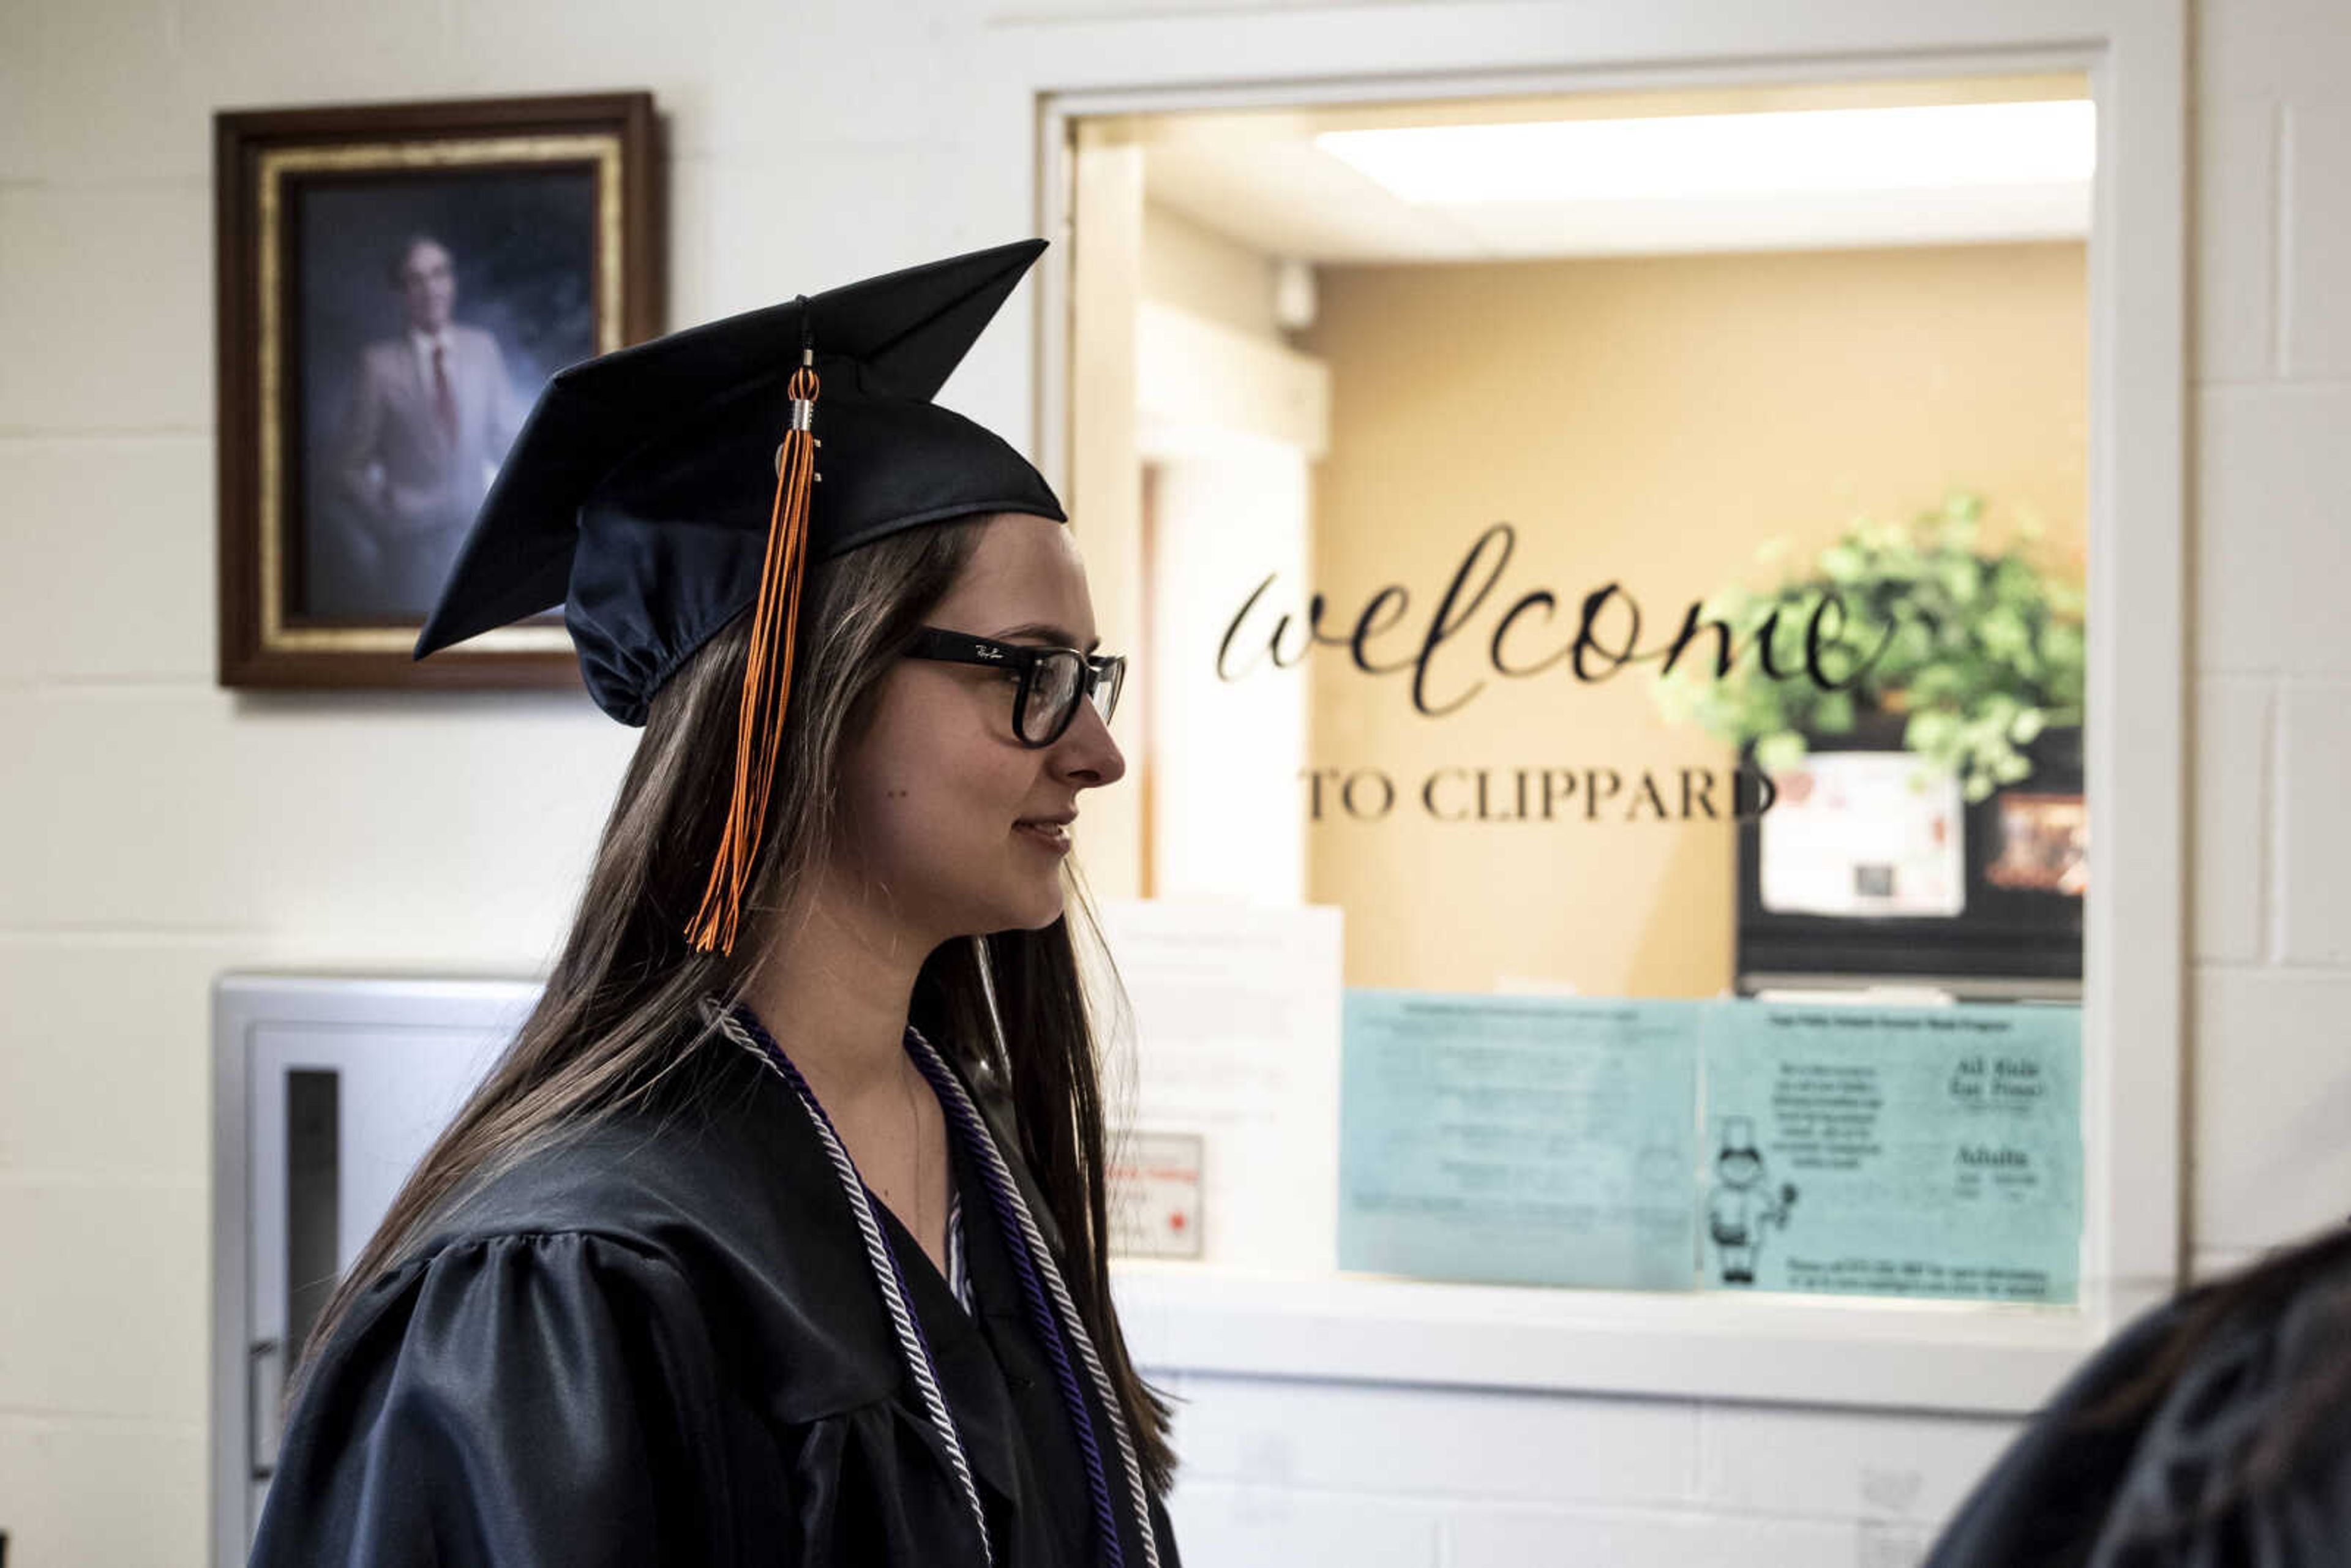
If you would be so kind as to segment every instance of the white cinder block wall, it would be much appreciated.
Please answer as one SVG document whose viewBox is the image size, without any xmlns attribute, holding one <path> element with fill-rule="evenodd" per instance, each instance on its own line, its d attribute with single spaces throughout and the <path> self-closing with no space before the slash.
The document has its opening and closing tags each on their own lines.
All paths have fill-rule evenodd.
<svg viewBox="0 0 2351 1568">
<path fill-rule="evenodd" d="M 403 7 L 360 0 L 17 0 L 0 8 L 0 1521 L 20 1565 L 197 1564 L 204 1557 L 207 984 L 224 967 L 268 965 L 529 973 L 554 940 L 630 738 L 579 703 L 540 696 L 233 698 L 214 686 L 210 113 L 214 108 L 650 85 L 671 117 L 671 319 L 682 325 L 816 284 L 1006 237 L 956 151 L 979 95 L 966 69 L 986 0 L 454 0 Z M 2351 766 L 2351 16 L 2343 0 L 2201 0 L 2195 39 L 2193 1231 L 2201 1260 L 2220 1262 L 2351 1209 L 2351 815 L 2340 800 Z M 1190 1469 L 1176 1511 L 1193 1563 L 1906 1564 L 2004 1437 L 2001 1424 L 1625 1400 L 1571 1400 L 1192 1379 L 1180 1435 Z M 1018 341 L 985 348 L 956 392 L 978 407 Z M 1049 10 L 1136 10 L 1134 0 L 1062 0 Z"/>
</svg>

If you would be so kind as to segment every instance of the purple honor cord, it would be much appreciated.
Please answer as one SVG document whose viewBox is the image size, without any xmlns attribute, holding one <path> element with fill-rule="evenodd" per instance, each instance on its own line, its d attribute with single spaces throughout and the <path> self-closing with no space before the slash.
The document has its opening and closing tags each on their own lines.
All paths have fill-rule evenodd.
<svg viewBox="0 0 2351 1568">
<path fill-rule="evenodd" d="M 1022 1289 L 1032 1328 L 1043 1344 L 1083 1460 L 1095 1523 L 1107 1568 L 1124 1568 L 1113 1497 L 1092 1416 L 1069 1352 L 1074 1339 L 1113 1429 L 1149 1568 L 1157 1568 L 1156 1543 L 1136 1462 L 1110 1385 L 1050 1257 L 1040 1258 L 1045 1247 L 991 1135 L 963 1087 L 927 1040 L 909 1025 L 908 1051 L 935 1091 L 971 1166 L 981 1174 Z M 740 1045 L 748 1047 L 795 1090 L 816 1124 L 849 1193 L 910 1369 L 976 1519 L 984 1561 L 993 1561 L 985 1518 L 955 1426 L 937 1385 L 934 1357 L 911 1306 L 901 1260 L 872 1218 L 880 1201 L 858 1176 L 823 1109 L 797 1069 L 747 1006 L 708 1009 L 712 1020 Z"/>
<path fill-rule="evenodd" d="M 910 1025 L 909 1035 L 923 1047 L 914 1056 L 956 1128 L 972 1163 L 981 1170 L 1028 1303 L 1032 1326 L 1045 1348 L 1081 1453 L 1105 1563 L 1112 1568 L 1123 1568 L 1123 1549 L 1093 1421 L 1070 1359 L 1063 1331 L 1039 1280 L 1006 1175 L 998 1162 L 985 1157 L 990 1138 L 967 1097 L 935 1050 Z"/>
</svg>

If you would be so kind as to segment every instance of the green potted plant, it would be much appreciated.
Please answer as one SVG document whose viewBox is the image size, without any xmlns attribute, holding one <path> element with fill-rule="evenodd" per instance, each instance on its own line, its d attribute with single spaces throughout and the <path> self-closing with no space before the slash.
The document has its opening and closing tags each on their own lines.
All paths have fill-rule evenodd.
<svg viewBox="0 0 2351 1568">
<path fill-rule="evenodd" d="M 1663 712 L 1751 753 L 1767 773 L 1793 766 L 1807 750 L 1807 737 L 1848 733 L 1864 714 L 1902 715 L 1905 747 L 1959 776 L 1970 803 L 2032 775 L 2027 747 L 2046 730 L 2083 722 L 2085 667 L 2083 588 L 2043 565 L 2041 528 L 2027 524 L 2017 541 L 1995 555 L 1979 549 L 1982 500 L 1963 492 L 1906 524 L 1858 520 L 1802 570 L 1763 592 L 1735 585 L 1708 597 L 1702 612 L 1731 626 L 1738 659 L 1729 674 L 1716 676 L 1710 639 L 1695 639 L 1676 668 L 1654 685 Z M 1806 632 L 1819 612 L 1824 689 L 1804 668 Z M 1756 644 L 1771 626 L 1776 677 L 1762 669 Z M 1785 559 L 1786 542 L 1774 539 L 1758 553 L 1766 565 Z"/>
</svg>

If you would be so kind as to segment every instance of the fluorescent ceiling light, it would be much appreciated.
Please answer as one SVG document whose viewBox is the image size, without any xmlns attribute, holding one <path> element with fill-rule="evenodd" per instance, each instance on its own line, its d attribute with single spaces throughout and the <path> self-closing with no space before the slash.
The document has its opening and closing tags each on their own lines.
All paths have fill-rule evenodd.
<svg viewBox="0 0 2351 1568">
<path fill-rule="evenodd" d="M 2085 99 L 1896 108 L 1445 126 L 1321 133 L 1314 142 L 1410 204 L 1429 204 L 1707 198 L 2022 185 L 2088 181 L 2095 162 L 2095 104 Z"/>
</svg>

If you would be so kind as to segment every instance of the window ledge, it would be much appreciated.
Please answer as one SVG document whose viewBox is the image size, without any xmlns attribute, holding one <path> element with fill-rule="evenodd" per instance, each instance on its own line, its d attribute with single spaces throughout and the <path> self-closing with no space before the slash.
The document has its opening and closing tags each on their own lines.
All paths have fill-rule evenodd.
<svg viewBox="0 0 2351 1568">
<path fill-rule="evenodd" d="M 2087 1312 L 2073 1308 L 1856 1297 L 1651 1293 L 1465 1284 L 1364 1275 L 1274 1275 L 1156 1260 L 1119 1260 L 1113 1282 L 1132 1354 L 1145 1368 L 1251 1376 L 1944 1411 L 2015 1416 L 2035 1410 L 2104 1336 Z"/>
</svg>

